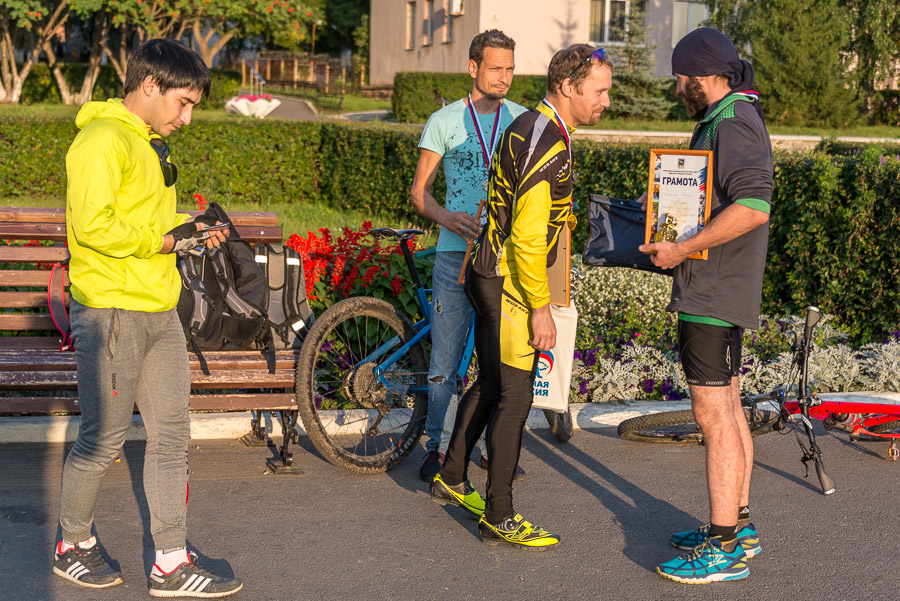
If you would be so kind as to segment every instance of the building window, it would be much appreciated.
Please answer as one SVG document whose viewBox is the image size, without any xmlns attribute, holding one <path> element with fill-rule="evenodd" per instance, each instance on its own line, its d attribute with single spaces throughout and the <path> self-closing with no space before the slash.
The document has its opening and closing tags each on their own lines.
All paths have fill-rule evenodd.
<svg viewBox="0 0 900 601">
<path fill-rule="evenodd" d="M 406 48 L 407 50 L 415 48 L 416 29 L 416 2 L 407 2 L 406 9 Z"/>
<path fill-rule="evenodd" d="M 646 0 L 591 0 L 590 25 L 590 39 L 593 44 L 603 44 L 624 42 L 624 34 L 627 22 L 626 18 L 632 8 L 632 3 L 637 11 L 644 12 Z"/>
<path fill-rule="evenodd" d="M 442 41 L 444 43 L 449 43 L 453 41 L 453 23 L 455 17 L 449 14 L 449 8 L 450 0 L 443 0 L 443 19 L 444 23 Z"/>
<path fill-rule="evenodd" d="M 698 28 L 700 24 L 708 19 L 709 15 L 708 7 L 703 3 L 691 1 L 677 0 L 673 3 L 672 36 L 672 48 L 688 33 Z"/>
<path fill-rule="evenodd" d="M 423 40 L 423 46 L 427 46 L 433 44 L 433 32 L 434 28 L 433 13 L 433 0 L 425 0 L 424 5 Z"/>
</svg>

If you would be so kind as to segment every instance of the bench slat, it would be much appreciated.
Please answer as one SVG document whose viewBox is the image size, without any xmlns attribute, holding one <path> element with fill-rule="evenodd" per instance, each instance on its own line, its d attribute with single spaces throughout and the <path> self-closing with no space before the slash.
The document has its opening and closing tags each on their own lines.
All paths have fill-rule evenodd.
<svg viewBox="0 0 900 601">
<path fill-rule="evenodd" d="M 69 254 L 67 248 L 62 246 L 44 247 L 33 247 L 0 245 L 0 262 L 23 263 L 55 263 L 68 258 Z"/>
<path fill-rule="evenodd" d="M 0 349 L 0 371 L 75 371 L 75 357 L 73 352 L 48 352 L 47 349 L 42 350 L 26 349 L 14 350 Z M 267 364 L 263 355 L 258 351 L 225 351 L 223 352 L 206 352 L 204 356 L 211 372 L 233 370 L 267 370 Z M 276 370 L 292 370 L 296 364 L 296 358 L 291 350 L 276 352 Z M 200 371 L 199 361 L 193 353 L 189 353 L 191 369 Z M 55 345 L 48 348 L 58 348 L 59 343 L 53 338 Z"/>
<path fill-rule="evenodd" d="M 190 410 L 195 411 L 238 411 L 261 410 L 293 410 L 297 408 L 295 397 L 292 393 L 271 392 L 252 394 L 243 393 L 220 395 L 193 395 L 190 399 Z M 80 413 L 77 397 L 47 396 L 23 396 L 21 397 L 0 397 L 0 414 L 23 413 Z"/>
<path fill-rule="evenodd" d="M 18 331 L 35 330 L 56 330 L 56 327 L 51 317 L 48 313 L 42 314 L 35 313 L 33 314 L 0 314 L 0 330 L 14 330 Z"/>
<path fill-rule="evenodd" d="M 48 295 L 45 290 L 44 292 L 0 292 L 0 307 L 5 308 L 48 308 Z M 65 294 L 67 306 L 71 299 L 71 295 L 67 293 Z"/>
<path fill-rule="evenodd" d="M 56 350 L 58 353 L 61 340 L 61 336 L 54 337 L 44 336 L 0 336 L 0 353 L 6 351 L 18 353 L 40 349 L 46 350 Z"/>
<path fill-rule="evenodd" d="M 50 276 L 50 270 L 0 270 L 0 286 L 7 287 L 19 286 L 40 287 L 47 288 Z M 64 285 L 68 287 L 70 283 L 66 272 L 64 279 Z"/>
<path fill-rule="evenodd" d="M 64 225 L 41 223 L 0 223 L 0 239 L 48 240 L 57 242 L 66 240 L 66 230 Z M 281 243 L 283 234 L 280 227 L 276 225 L 258 225 L 251 224 L 245 225 L 237 223 L 236 228 L 241 237 L 250 243 L 260 242 Z"/>
<path fill-rule="evenodd" d="M 40 207 L 12 207 L 0 206 L 0 222 L 27 223 L 65 223 L 65 208 Z M 278 224 L 276 212 L 268 211 L 235 211 L 228 214 L 235 224 L 239 225 L 274 226 Z M 203 213 L 200 211 L 186 211 L 192 218 Z"/>
<path fill-rule="evenodd" d="M 191 370 L 191 386 L 195 389 L 233 389 L 256 388 L 294 388 L 294 369 L 276 369 L 275 374 L 269 374 L 267 370 L 244 369 L 246 370 L 211 370 L 209 377 L 200 371 Z M 11 371 L 0 371 L 0 390 L 73 390 L 77 388 L 77 375 L 74 370 L 60 371 Z"/>
</svg>

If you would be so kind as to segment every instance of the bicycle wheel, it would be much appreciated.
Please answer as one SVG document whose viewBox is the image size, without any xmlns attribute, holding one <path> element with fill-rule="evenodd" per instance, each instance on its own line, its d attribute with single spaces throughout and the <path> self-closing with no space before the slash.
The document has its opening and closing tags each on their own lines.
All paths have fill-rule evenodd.
<svg viewBox="0 0 900 601">
<path fill-rule="evenodd" d="M 562 414 L 548 409 L 543 409 L 544 415 L 550 427 L 551 431 L 558 440 L 562 442 L 567 442 L 573 436 L 574 430 L 574 426 L 571 414 L 568 410 Z"/>
<path fill-rule="evenodd" d="M 411 394 L 406 391 L 410 385 L 427 389 L 427 364 L 422 344 L 417 344 L 384 371 L 387 386 L 375 374 L 375 368 L 415 334 L 415 329 L 406 316 L 387 302 L 375 298 L 359 297 L 339 301 L 317 318 L 303 343 L 297 366 L 296 389 L 298 406 L 304 427 L 316 449 L 331 463 L 358 473 L 382 472 L 400 463 L 413 448 L 423 432 L 427 410 L 427 394 Z"/>
<path fill-rule="evenodd" d="M 687 443 L 702 444 L 703 434 L 696 422 L 692 410 L 662 412 L 628 419 L 620 423 L 617 430 L 618 435 L 623 439 L 640 442 L 655 443 L 683 444 Z M 755 437 L 772 431 L 774 425 L 778 420 L 778 414 L 771 411 L 744 408 L 744 414 L 751 426 L 751 435 Z"/>
<path fill-rule="evenodd" d="M 877 433 L 886 434 L 884 433 L 900 434 L 900 420 L 896 420 L 887 422 L 873 426 L 868 429 L 873 433 Z"/>
</svg>

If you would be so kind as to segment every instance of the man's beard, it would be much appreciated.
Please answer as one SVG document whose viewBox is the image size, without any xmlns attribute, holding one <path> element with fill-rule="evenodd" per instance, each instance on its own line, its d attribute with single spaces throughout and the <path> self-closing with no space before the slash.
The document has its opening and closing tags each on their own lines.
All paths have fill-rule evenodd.
<svg viewBox="0 0 900 601">
<path fill-rule="evenodd" d="M 481 88 L 476 81 L 476 87 L 483 97 L 490 100 L 495 101 L 503 100 L 506 96 L 506 92 L 499 93 L 495 92 L 489 92 Z"/>
<path fill-rule="evenodd" d="M 684 91 L 681 95 L 683 101 L 684 101 L 688 117 L 695 121 L 701 121 L 709 105 L 708 97 L 699 82 L 695 77 L 689 77 L 685 85 Z"/>
</svg>

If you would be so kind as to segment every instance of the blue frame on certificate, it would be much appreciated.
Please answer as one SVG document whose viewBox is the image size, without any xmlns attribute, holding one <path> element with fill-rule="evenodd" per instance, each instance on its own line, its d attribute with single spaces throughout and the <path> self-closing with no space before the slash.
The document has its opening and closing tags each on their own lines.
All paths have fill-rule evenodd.
<svg viewBox="0 0 900 601">
<path fill-rule="evenodd" d="M 650 149 L 647 213 L 645 237 L 645 243 L 665 241 L 679 242 L 695 235 L 705 226 L 710 214 L 710 193 L 709 176 L 713 168 L 713 151 L 662 149 Z M 706 260 L 709 252 L 705 249 L 688 258 Z"/>
</svg>

